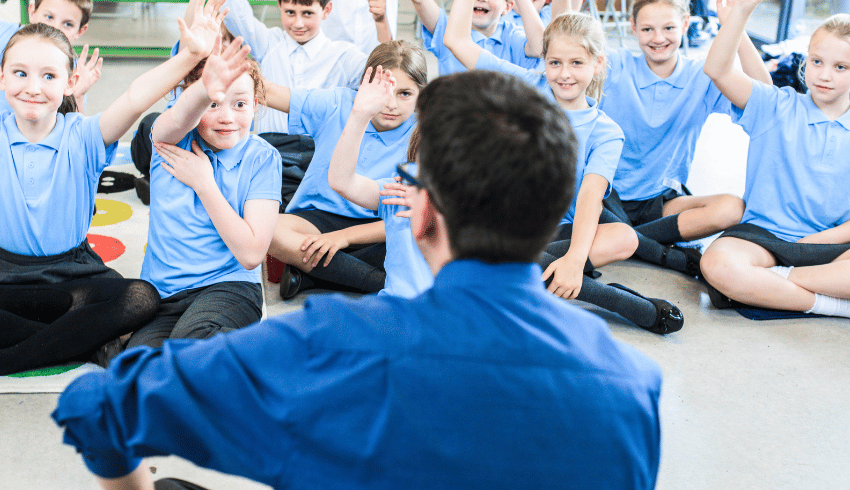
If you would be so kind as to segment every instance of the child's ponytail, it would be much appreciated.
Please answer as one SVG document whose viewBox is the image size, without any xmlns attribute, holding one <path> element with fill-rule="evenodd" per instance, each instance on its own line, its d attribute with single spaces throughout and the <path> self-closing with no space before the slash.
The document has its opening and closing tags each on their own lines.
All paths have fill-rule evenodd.
<svg viewBox="0 0 850 490">
<path fill-rule="evenodd" d="M 602 99 L 604 82 L 607 75 L 607 61 L 605 37 L 601 23 L 596 19 L 588 15 L 580 13 L 564 13 L 552 20 L 544 32 L 543 41 L 543 57 L 545 57 L 552 39 L 556 36 L 570 36 L 579 39 L 579 43 L 587 52 L 590 57 L 603 59 L 602 66 L 598 73 L 594 75 L 586 90 L 586 94 L 598 101 Z"/>
<path fill-rule="evenodd" d="M 65 95 L 57 111 L 63 115 L 74 112 L 78 112 L 78 108 L 76 100 L 73 95 Z"/>
</svg>

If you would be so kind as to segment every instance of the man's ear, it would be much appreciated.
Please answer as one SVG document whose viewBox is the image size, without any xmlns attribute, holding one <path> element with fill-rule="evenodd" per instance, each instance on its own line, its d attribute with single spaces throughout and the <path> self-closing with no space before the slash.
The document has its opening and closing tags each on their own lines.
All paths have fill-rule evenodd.
<svg viewBox="0 0 850 490">
<path fill-rule="evenodd" d="M 437 219 L 436 218 L 436 210 L 430 195 L 427 191 L 424 191 L 423 204 L 418 212 L 420 213 L 419 219 L 416 220 L 418 224 L 417 228 L 412 230 L 413 236 L 418 240 L 422 240 L 431 237 L 435 235 Z"/>
</svg>

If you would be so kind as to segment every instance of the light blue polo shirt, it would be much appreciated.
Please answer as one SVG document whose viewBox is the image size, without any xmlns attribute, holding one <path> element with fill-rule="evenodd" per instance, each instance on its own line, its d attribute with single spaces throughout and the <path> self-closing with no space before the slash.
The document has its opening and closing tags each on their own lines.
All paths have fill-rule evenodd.
<svg viewBox="0 0 850 490">
<path fill-rule="evenodd" d="M 733 121 L 741 125 L 750 138 L 744 198 L 746 206 L 741 223 L 750 223 L 766 229 L 782 239 L 794 242 L 806 236 L 835 227 L 850 220 L 850 196 L 846 180 L 850 174 L 850 110 L 831 122 L 814 103 L 808 94 L 799 94 L 789 87 L 780 88 L 753 81 L 753 91 L 743 111 L 733 108 Z"/>
<path fill-rule="evenodd" d="M 569 119 L 578 143 L 575 190 L 574 199 L 568 211 L 559 224 L 572 223 L 574 219 L 576 203 L 582 180 L 587 174 L 597 174 L 606 179 L 609 184 L 605 192 L 605 197 L 609 196 L 624 142 L 624 135 L 619 126 L 597 107 L 597 102 L 588 96 L 587 101 L 591 107 L 586 109 L 565 111 Z"/>
<path fill-rule="evenodd" d="M 625 143 L 613 186 L 622 200 L 648 200 L 661 194 L 670 188 L 680 191 L 687 180 L 698 137 L 708 115 L 714 112 L 729 114 L 732 106 L 703 72 L 704 62 L 687 59 L 680 55 L 673 73 L 666 79 L 662 79 L 651 71 L 643 54 L 633 54 L 624 49 L 609 52 L 609 69 L 604 86 L 604 95 L 599 107 L 620 126 L 625 135 Z"/>
<path fill-rule="evenodd" d="M 506 14 L 502 18 L 505 22 L 510 23 L 524 30 L 522 19 L 519 13 L 512 9 Z M 544 29 L 551 22 L 552 14 L 551 5 L 544 5 L 539 14 L 540 18 L 543 23 Z"/>
<path fill-rule="evenodd" d="M 475 30 L 471 31 L 472 40 L 486 51 L 491 52 L 497 57 L 524 68 L 536 68 L 540 63 L 542 59 L 525 56 L 525 46 L 527 42 L 524 30 L 511 23 L 507 23 L 501 19 L 493 35 L 488 38 Z M 423 25 L 421 29 L 424 47 L 438 58 L 438 76 L 447 75 L 453 73 L 467 71 L 462 64 L 443 43 L 447 22 L 447 16 L 444 10 L 441 10 L 439 19 L 434 29 L 434 33 L 430 33 Z"/>
<path fill-rule="evenodd" d="M 333 152 L 352 109 L 356 91 L 346 88 L 330 89 L 292 89 L 291 94 L 289 120 L 290 134 L 303 134 L 311 136 L 315 141 L 315 153 L 302 181 L 286 209 L 288 213 L 314 209 L 354 218 L 368 219 L 377 217 L 376 212 L 351 203 L 330 188 L 328 181 L 328 170 Z M 379 132 L 369 123 L 358 154 L 356 173 L 377 181 L 394 175 L 396 165 L 405 161 L 410 137 L 416 124 L 416 115 L 412 116 L 394 130 Z"/>
<path fill-rule="evenodd" d="M 0 57 L 5 51 L 5 49 L 10 39 L 21 27 L 19 24 L 2 21 L 0 21 Z M 12 111 L 12 109 L 5 97 L 5 92 L 0 90 L 0 112 Z"/>
<path fill-rule="evenodd" d="M 589 97 L 585 97 L 590 108 L 576 111 L 565 111 L 569 119 L 579 145 L 576 166 L 576 183 L 575 196 L 567 213 L 560 224 L 572 223 L 580 184 L 584 176 L 591 173 L 603 176 L 609 183 L 605 196 L 609 194 L 623 146 L 624 140 L 623 132 L 614 121 L 598 108 L 597 102 Z M 475 69 L 499 71 L 517 76 L 536 88 L 548 98 L 555 102 L 554 96 L 544 73 L 537 70 L 524 69 L 500 59 L 487 52 L 482 52 Z"/>
<path fill-rule="evenodd" d="M 386 243 L 386 254 L 384 264 L 386 274 L 385 287 L 377 294 L 408 298 L 412 298 L 418 296 L 433 285 L 434 276 L 417 245 L 411 231 L 409 218 L 402 218 L 395 216 L 399 212 L 408 208 L 398 205 L 384 205 L 383 200 L 391 196 L 381 196 L 378 213 L 385 225 Z M 394 179 L 383 179 L 378 182 L 381 188 L 387 183 L 394 182 Z M 416 168 L 415 164 L 411 164 L 409 169 L 415 172 Z"/>
<path fill-rule="evenodd" d="M 1 112 L 0 117 L 0 150 L 6 155 L 0 164 L 0 234 L 0 248 L 21 255 L 44 257 L 59 254 L 78 246 L 85 238 L 91 222 L 100 173 L 112 162 L 118 142 L 106 147 L 99 126 L 99 115 L 87 118 L 78 113 L 57 114 L 55 126 L 49 135 L 38 143 L 31 143 L 19 132 L 13 112 Z"/>
<path fill-rule="evenodd" d="M 140 277 L 154 285 L 164 299 L 184 290 L 230 281 L 260 282 L 260 267 L 250 271 L 241 266 L 220 236 L 200 199 L 193 190 L 169 174 L 162 166 L 163 159 L 154 148 L 151 164 L 151 199 L 148 243 Z M 198 135 L 197 130 L 193 130 L 176 145 L 191 152 L 191 140 L 197 140 L 211 162 L 216 183 L 227 201 L 240 217 L 244 217 L 244 202 L 254 199 L 266 199 L 280 202 L 282 165 L 279 152 L 267 142 L 252 134 L 232 148 L 214 153 Z"/>
</svg>

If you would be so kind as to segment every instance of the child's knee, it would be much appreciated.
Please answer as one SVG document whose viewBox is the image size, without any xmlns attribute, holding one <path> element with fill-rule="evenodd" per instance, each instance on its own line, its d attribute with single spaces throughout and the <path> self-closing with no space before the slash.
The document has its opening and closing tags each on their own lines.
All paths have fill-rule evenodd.
<svg viewBox="0 0 850 490">
<path fill-rule="evenodd" d="M 708 282 L 713 285 L 722 284 L 733 279 L 737 271 L 736 263 L 726 246 L 722 243 L 715 242 L 707 248 L 700 261 L 700 267 L 703 275 Z"/>
<path fill-rule="evenodd" d="M 745 205 L 742 199 L 737 196 L 729 194 L 719 195 L 715 205 L 713 215 L 717 229 L 726 229 L 739 223 L 744 215 Z"/>
</svg>

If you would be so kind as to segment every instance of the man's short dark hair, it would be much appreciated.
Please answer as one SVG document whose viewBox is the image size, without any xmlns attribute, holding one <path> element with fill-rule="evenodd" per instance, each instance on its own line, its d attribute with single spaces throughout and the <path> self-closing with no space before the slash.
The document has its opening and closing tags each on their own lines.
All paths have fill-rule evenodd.
<svg viewBox="0 0 850 490">
<path fill-rule="evenodd" d="M 484 71 L 473 71 L 437 78 L 423 90 L 417 101 L 421 134 L 419 170 L 421 179 L 432 194 L 436 207 L 446 219 L 452 251 L 456 258 L 472 258 L 491 262 L 534 261 L 553 235 L 555 228 L 566 212 L 573 199 L 577 142 L 564 111 L 518 78 L 500 73 Z"/>
<path fill-rule="evenodd" d="M 318 3 L 323 10 L 331 0 L 278 0 L 279 6 L 284 3 L 290 3 L 309 7 L 314 3 Z"/>
</svg>

